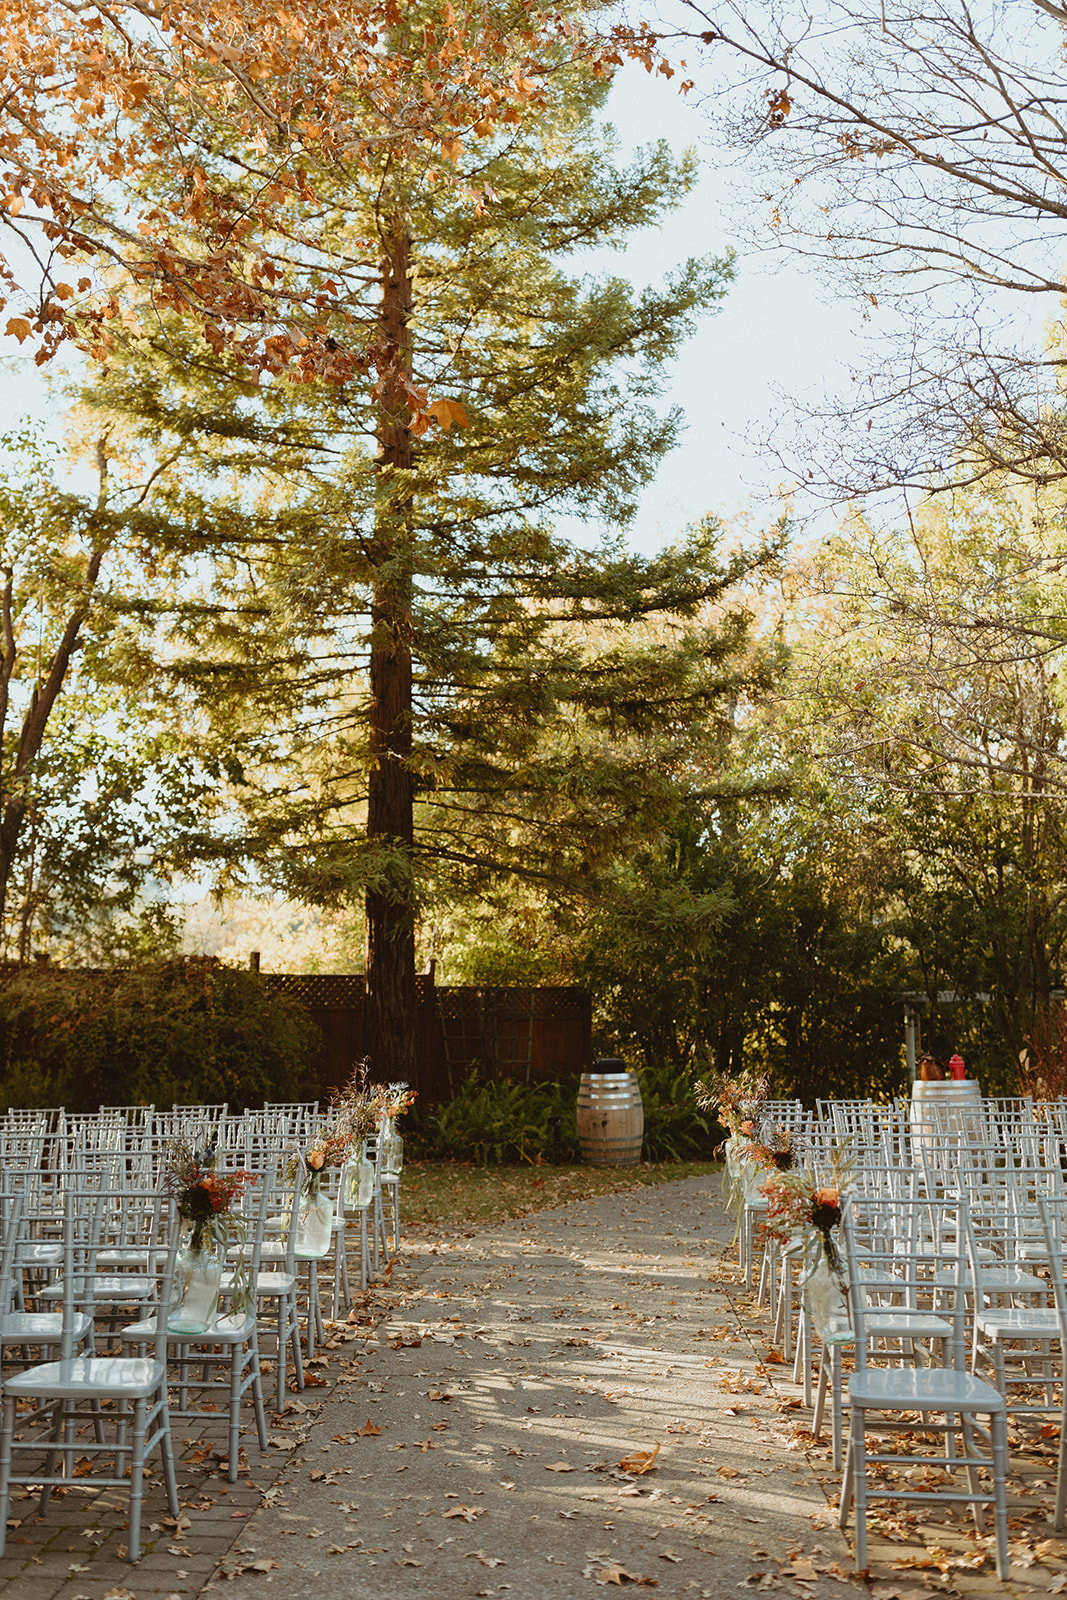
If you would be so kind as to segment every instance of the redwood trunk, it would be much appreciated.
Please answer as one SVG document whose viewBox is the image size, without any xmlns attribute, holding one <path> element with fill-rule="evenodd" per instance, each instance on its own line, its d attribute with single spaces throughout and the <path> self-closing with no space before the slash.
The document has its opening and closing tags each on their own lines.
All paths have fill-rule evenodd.
<svg viewBox="0 0 1067 1600">
<path fill-rule="evenodd" d="M 410 236 L 397 226 L 386 237 L 382 262 L 381 341 L 385 366 L 378 433 L 378 495 L 373 548 L 376 568 L 371 607 L 369 744 L 370 748 L 367 836 L 372 856 L 381 856 L 375 884 L 366 894 L 367 935 L 365 969 L 364 1044 L 374 1080 L 415 1082 L 418 1008 L 415 978 L 413 840 L 411 607 L 410 534 L 410 492 L 406 476 L 412 465 L 411 415 L 405 385 L 412 372 L 408 323 L 411 310 Z"/>
</svg>

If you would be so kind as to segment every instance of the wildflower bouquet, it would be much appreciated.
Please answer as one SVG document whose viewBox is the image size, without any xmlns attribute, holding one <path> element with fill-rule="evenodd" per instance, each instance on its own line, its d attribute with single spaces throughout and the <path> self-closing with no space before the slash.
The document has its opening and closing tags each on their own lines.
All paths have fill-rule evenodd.
<svg viewBox="0 0 1067 1600">
<path fill-rule="evenodd" d="M 777 1124 L 765 1124 L 760 1137 L 751 1139 L 749 1150 L 750 1157 L 761 1167 L 770 1171 L 785 1172 L 797 1167 L 801 1142 L 795 1134 Z"/>
<path fill-rule="evenodd" d="M 698 1105 L 705 1110 L 714 1110 L 721 1125 L 727 1128 L 731 1138 L 751 1139 L 758 1135 L 765 1118 L 768 1081 L 765 1075 L 753 1076 L 746 1072 L 736 1079 L 730 1079 L 721 1074 L 709 1081 L 698 1080 L 695 1089 Z"/>
<path fill-rule="evenodd" d="M 163 1157 L 162 1192 L 175 1200 L 177 1210 L 189 1233 L 175 1265 L 174 1302 L 168 1310 L 168 1329 L 177 1333 L 196 1334 L 207 1330 L 217 1307 L 223 1267 L 228 1246 L 233 1242 L 243 1247 L 247 1238 L 245 1222 L 233 1207 L 245 1189 L 257 1179 L 245 1169 L 218 1172 L 218 1148 L 204 1139 L 195 1142 L 180 1136 L 169 1143 Z M 242 1248 L 234 1261 L 229 1294 L 234 1314 L 245 1317 L 254 1305 L 255 1292 Z"/>
<path fill-rule="evenodd" d="M 234 1210 L 235 1203 L 248 1185 L 256 1181 L 253 1174 L 243 1169 L 221 1172 L 217 1170 L 218 1151 L 215 1146 L 195 1143 L 181 1136 L 173 1140 L 166 1149 L 163 1170 L 163 1193 L 175 1200 L 179 1215 L 190 1231 L 189 1248 L 198 1253 L 209 1243 L 224 1248 L 232 1241 L 245 1239 L 244 1223 Z"/>
<path fill-rule="evenodd" d="M 852 1339 L 847 1276 L 836 1234 L 842 1215 L 842 1189 L 847 1180 L 847 1151 L 839 1150 L 834 1153 L 830 1183 L 823 1183 L 808 1171 L 774 1171 L 762 1188 L 768 1203 L 763 1235 L 777 1241 L 783 1249 L 803 1255 L 804 1271 L 800 1284 L 816 1330 L 824 1343 L 846 1343 Z"/>
<path fill-rule="evenodd" d="M 368 1059 L 364 1058 L 355 1066 L 347 1083 L 330 1095 L 334 1129 L 347 1132 L 350 1146 L 357 1145 L 376 1129 L 380 1114 L 379 1102 L 382 1091 L 380 1086 L 367 1086 Z"/>
<path fill-rule="evenodd" d="M 765 1076 L 754 1077 L 746 1073 L 734 1080 L 720 1076 L 708 1082 L 699 1079 L 695 1087 L 697 1101 L 701 1109 L 713 1109 L 720 1123 L 729 1130 L 729 1137 L 721 1148 L 725 1158 L 723 1189 L 728 1210 L 732 1213 L 739 1229 L 747 1195 L 762 1182 L 768 1162 L 760 1160 L 756 1153 L 765 1119 L 768 1082 Z"/>
<path fill-rule="evenodd" d="M 405 1081 L 382 1086 L 375 1086 L 379 1114 L 392 1120 L 405 1113 L 411 1106 L 417 1097 L 417 1091 L 411 1090 Z"/>
</svg>

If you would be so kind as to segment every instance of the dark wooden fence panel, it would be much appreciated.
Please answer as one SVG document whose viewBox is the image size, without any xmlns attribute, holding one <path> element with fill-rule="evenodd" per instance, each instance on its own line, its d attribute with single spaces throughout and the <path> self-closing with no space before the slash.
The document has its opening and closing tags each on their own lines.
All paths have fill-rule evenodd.
<svg viewBox="0 0 1067 1600">
<path fill-rule="evenodd" d="M 501 1081 L 575 1080 L 590 1063 L 592 1051 L 591 998 L 587 990 L 563 986 L 534 988 L 437 986 L 430 975 L 417 978 L 422 1023 L 415 1087 L 425 1103 L 447 1099 L 476 1064 L 487 1077 Z M 362 974 L 295 975 L 264 974 L 264 981 L 291 994 L 316 1022 L 324 1040 L 316 1075 L 321 1095 L 344 1082 L 363 1055 L 362 1031 L 364 987 Z"/>
</svg>

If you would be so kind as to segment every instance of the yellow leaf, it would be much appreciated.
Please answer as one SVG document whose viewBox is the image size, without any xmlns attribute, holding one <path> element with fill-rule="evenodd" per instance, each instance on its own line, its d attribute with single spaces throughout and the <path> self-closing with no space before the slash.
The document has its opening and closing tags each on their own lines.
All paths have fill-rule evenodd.
<svg viewBox="0 0 1067 1600">
<path fill-rule="evenodd" d="M 469 415 L 461 403 L 451 399 L 443 398 L 433 401 L 426 409 L 427 415 L 437 421 L 445 432 L 454 425 L 465 427 L 470 425 Z"/>
</svg>

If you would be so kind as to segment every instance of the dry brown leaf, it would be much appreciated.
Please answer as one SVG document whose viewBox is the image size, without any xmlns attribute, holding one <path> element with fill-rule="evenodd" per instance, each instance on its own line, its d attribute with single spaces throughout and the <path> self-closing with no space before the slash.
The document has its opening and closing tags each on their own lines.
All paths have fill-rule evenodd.
<svg viewBox="0 0 1067 1600">
<path fill-rule="evenodd" d="M 739 1470 L 728 1466 L 722 1465 L 717 1468 L 718 1475 L 724 1478 L 731 1479 L 740 1476 Z"/>
<path fill-rule="evenodd" d="M 942 1573 L 946 1573 L 953 1569 L 962 1570 L 974 1570 L 981 1567 L 991 1557 L 988 1551 L 979 1551 L 969 1555 L 965 1554 L 952 1555 L 941 1547 L 929 1547 L 924 1554 L 904 1555 L 888 1563 L 894 1570 L 936 1570 Z"/>
<path fill-rule="evenodd" d="M 805 1557 L 794 1557 L 789 1564 L 781 1568 L 783 1574 L 796 1577 L 804 1581 L 813 1582 L 817 1581 L 818 1573 L 812 1561 Z"/>
<path fill-rule="evenodd" d="M 466 1553 L 466 1558 L 470 1558 L 477 1559 L 484 1566 L 488 1568 L 494 1568 L 507 1563 L 503 1558 L 489 1556 L 484 1550 L 478 1551 L 470 1551 Z"/>
<path fill-rule="evenodd" d="M 1067 1572 L 1054 1578 L 1048 1587 L 1048 1592 L 1054 1594 L 1062 1594 L 1067 1588 Z"/>
<path fill-rule="evenodd" d="M 769 1348 L 763 1355 L 761 1359 L 764 1364 L 784 1364 L 785 1359 L 780 1350 L 773 1348 Z"/>
<path fill-rule="evenodd" d="M 382 1427 L 374 1424 L 369 1418 L 358 1432 L 358 1437 L 377 1437 L 381 1435 L 382 1431 Z"/>
<path fill-rule="evenodd" d="M 603 1585 L 614 1584 L 621 1587 L 631 1585 L 638 1586 L 657 1587 L 659 1582 L 655 1578 L 633 1574 L 615 1562 L 610 1562 L 595 1566 L 591 1564 L 583 1569 L 583 1576 L 592 1577 L 597 1584 Z"/>
<path fill-rule="evenodd" d="M 636 1452 L 622 1459 L 618 1464 L 619 1469 L 637 1476 L 643 1475 L 652 1469 L 661 1448 L 661 1443 L 657 1442 L 651 1452 L 643 1451 Z"/>
<path fill-rule="evenodd" d="M 544 1470 L 553 1472 L 562 1473 L 571 1472 L 576 1469 L 570 1462 L 556 1462 L 558 1463 L 546 1464 Z"/>
<path fill-rule="evenodd" d="M 279 1568 L 279 1561 L 269 1557 L 263 1557 L 248 1561 L 239 1561 L 221 1570 L 221 1575 L 231 1581 L 241 1575 L 249 1573 L 267 1574 L 271 1571 Z"/>
<path fill-rule="evenodd" d="M 459 1505 L 441 1513 L 444 1519 L 459 1518 L 469 1523 L 473 1522 L 477 1516 L 484 1514 L 484 1508 Z"/>
</svg>

